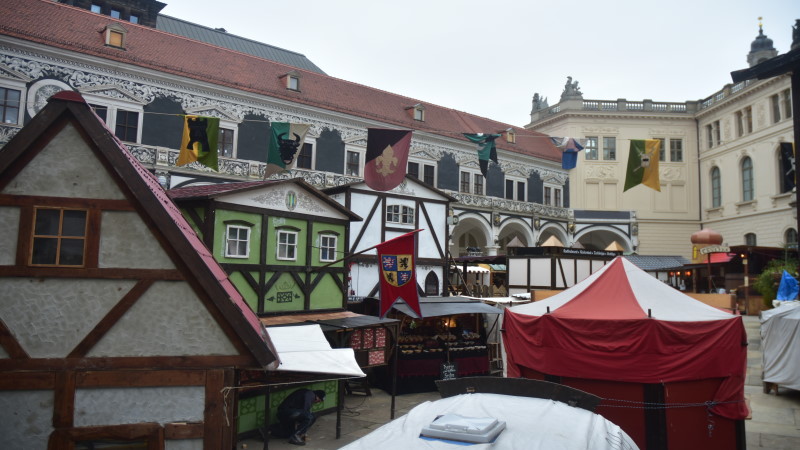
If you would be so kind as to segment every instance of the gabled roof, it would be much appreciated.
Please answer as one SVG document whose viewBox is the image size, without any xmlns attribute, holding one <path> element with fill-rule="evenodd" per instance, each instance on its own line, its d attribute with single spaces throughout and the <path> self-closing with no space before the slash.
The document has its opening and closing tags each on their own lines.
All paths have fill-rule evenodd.
<svg viewBox="0 0 800 450">
<path fill-rule="evenodd" d="M 512 127 L 516 134 L 516 144 L 508 143 L 504 138 L 496 139 L 497 147 L 506 151 L 554 162 L 561 161 L 561 153 L 546 135 L 486 118 L 402 96 L 231 50 L 101 15 L 82 9 L 45 0 L 17 0 L 0 2 L 0 33 L 11 37 L 145 69 L 160 71 L 204 83 L 211 83 L 247 92 L 380 122 L 388 126 L 416 130 L 468 142 L 461 133 L 495 133 Z M 104 45 L 100 31 L 114 22 L 127 30 L 124 49 Z M 303 76 L 299 90 L 288 89 L 281 77 L 295 69 Z M 425 106 L 425 121 L 415 121 L 408 108 L 418 104 Z M 125 71 L 127 67 L 116 65 L 117 70 Z"/>
<path fill-rule="evenodd" d="M 515 313 L 536 316 L 551 314 L 556 317 L 568 319 L 595 320 L 627 320 L 652 318 L 658 320 L 677 322 L 695 322 L 734 319 L 736 316 L 707 305 L 686 295 L 657 279 L 636 266 L 624 257 L 616 257 L 613 261 L 582 281 L 570 288 L 541 301 L 515 307 L 510 310 Z"/>
<path fill-rule="evenodd" d="M 2 149 L 0 161 L 0 175 L 20 163 L 24 164 L 38 140 L 45 139 L 54 127 L 59 127 L 68 122 L 74 123 L 88 142 L 94 147 L 99 158 L 108 169 L 127 189 L 128 198 L 138 212 L 149 217 L 181 260 L 176 265 L 186 278 L 196 280 L 193 284 L 202 288 L 207 296 L 261 365 L 265 366 L 276 359 L 275 353 L 270 347 L 264 329 L 255 313 L 251 310 L 223 270 L 186 221 L 176 206 L 169 198 L 153 175 L 143 167 L 95 114 L 81 96 L 74 92 L 63 92 L 55 95 L 43 109 Z"/>
<path fill-rule="evenodd" d="M 339 211 L 345 216 L 354 221 L 364 220 L 359 216 L 332 199 L 323 192 L 308 183 L 301 178 L 295 178 L 293 179 L 244 182 L 236 182 L 191 186 L 172 189 L 168 191 L 168 195 L 174 200 L 179 201 L 185 200 L 208 199 L 217 198 L 227 194 L 256 190 L 266 187 L 275 186 L 285 184 L 295 184 L 309 191 L 327 205 Z"/>
<path fill-rule="evenodd" d="M 228 33 L 221 29 L 215 29 L 162 14 L 158 14 L 156 28 L 166 32 L 247 54 L 290 66 L 318 73 L 325 74 L 320 68 L 302 54 Z"/>
</svg>

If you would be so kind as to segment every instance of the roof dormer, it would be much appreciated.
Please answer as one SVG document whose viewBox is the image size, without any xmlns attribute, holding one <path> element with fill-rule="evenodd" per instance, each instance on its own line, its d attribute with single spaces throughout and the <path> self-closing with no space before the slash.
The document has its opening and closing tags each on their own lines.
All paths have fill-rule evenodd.
<svg viewBox="0 0 800 450">
<path fill-rule="evenodd" d="M 405 108 L 409 113 L 413 119 L 418 121 L 425 122 L 425 106 L 419 103 L 412 106 Z"/>
<path fill-rule="evenodd" d="M 102 31 L 104 38 L 104 42 L 106 46 L 114 47 L 121 49 L 125 49 L 125 41 L 127 30 L 117 23 L 113 23 L 106 26 Z"/>
<path fill-rule="evenodd" d="M 510 128 L 505 131 L 506 135 L 506 142 L 514 144 L 516 141 L 516 134 L 512 127 Z"/>
<path fill-rule="evenodd" d="M 301 76 L 298 71 L 293 70 L 279 77 L 280 79 L 284 79 L 286 85 L 286 89 L 296 91 L 300 91 L 300 80 Z"/>
</svg>

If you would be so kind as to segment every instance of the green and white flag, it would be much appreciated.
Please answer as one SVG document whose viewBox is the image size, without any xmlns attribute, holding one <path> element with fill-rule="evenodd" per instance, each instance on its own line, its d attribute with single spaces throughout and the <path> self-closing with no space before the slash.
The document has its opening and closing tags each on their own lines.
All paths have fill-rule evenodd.
<svg viewBox="0 0 800 450">
<path fill-rule="evenodd" d="M 303 124 L 279 122 L 275 122 L 271 124 L 272 131 L 270 139 L 265 178 L 278 173 L 294 168 L 296 164 L 296 159 L 303 146 L 306 135 L 310 128 L 310 124 Z"/>
</svg>

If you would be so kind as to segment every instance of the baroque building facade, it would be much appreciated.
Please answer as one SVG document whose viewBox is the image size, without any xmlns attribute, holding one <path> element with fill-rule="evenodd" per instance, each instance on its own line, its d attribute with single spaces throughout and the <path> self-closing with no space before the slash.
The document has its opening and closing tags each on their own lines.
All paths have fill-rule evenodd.
<svg viewBox="0 0 800 450">
<path fill-rule="evenodd" d="M 578 222 L 591 226 L 586 233 L 598 237 L 593 242 L 618 241 L 629 251 L 634 249 L 635 216 L 630 213 L 571 209 L 569 173 L 560 166 L 560 152 L 544 134 L 327 76 L 299 54 L 284 54 L 270 60 L 266 54 L 231 50 L 238 37 L 216 30 L 189 38 L 163 29 L 109 16 L 103 9 L 98 13 L 76 6 L 36 0 L 25 0 L 2 5 L 0 24 L 0 88 L 4 93 L 0 146 L 41 109 L 49 97 L 60 90 L 78 91 L 138 160 L 157 175 L 166 189 L 214 182 L 262 180 L 265 170 L 271 122 L 306 123 L 312 125 L 295 169 L 276 178 L 300 178 L 320 189 L 360 182 L 363 177 L 368 127 L 410 129 L 414 131 L 407 173 L 455 199 L 440 221 L 449 223 L 449 255 L 503 255 L 506 244 L 515 238 L 530 247 L 555 235 L 568 247 L 577 241 Z M 219 172 L 197 165 L 177 166 L 183 113 L 219 117 L 221 130 Z M 481 175 L 476 148 L 461 133 L 498 133 L 498 164 L 491 163 L 486 178 Z"/>
<path fill-rule="evenodd" d="M 574 170 L 570 170 L 571 204 L 575 209 L 598 210 L 635 210 L 639 233 L 634 239 L 639 255 L 678 254 L 688 258 L 697 257 L 689 236 L 702 228 L 711 228 L 721 233 L 725 244 L 774 247 L 797 246 L 797 223 L 793 183 L 793 161 L 782 160 L 781 144 L 794 142 L 790 77 L 785 75 L 765 80 L 750 80 L 725 86 L 703 100 L 676 102 L 584 99 L 576 83 L 569 79 L 559 102 L 552 106 L 535 94 L 530 121 L 526 128 L 549 134 L 582 138 L 586 144 Z M 662 144 L 659 166 L 660 192 L 641 186 L 623 192 L 631 139 L 660 139 Z M 760 26 L 747 57 L 748 63 L 752 66 L 778 54 Z"/>
</svg>

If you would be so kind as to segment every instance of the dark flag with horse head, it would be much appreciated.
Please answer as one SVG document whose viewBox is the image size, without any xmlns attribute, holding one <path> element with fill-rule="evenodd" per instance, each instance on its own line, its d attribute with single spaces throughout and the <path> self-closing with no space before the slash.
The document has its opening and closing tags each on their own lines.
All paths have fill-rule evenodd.
<svg viewBox="0 0 800 450">
<path fill-rule="evenodd" d="M 272 131 L 269 145 L 269 149 L 265 174 L 265 178 L 295 167 L 297 158 L 299 153 L 302 149 L 307 132 L 310 128 L 310 124 L 303 124 L 279 122 L 272 122 L 271 127 Z"/>
<path fill-rule="evenodd" d="M 191 115 L 186 115 L 184 118 L 184 127 L 180 149 L 180 153 L 176 164 L 180 166 L 195 162 L 199 163 L 214 170 L 218 170 L 218 157 L 217 148 L 218 142 L 219 122 L 219 118 Z"/>
</svg>

